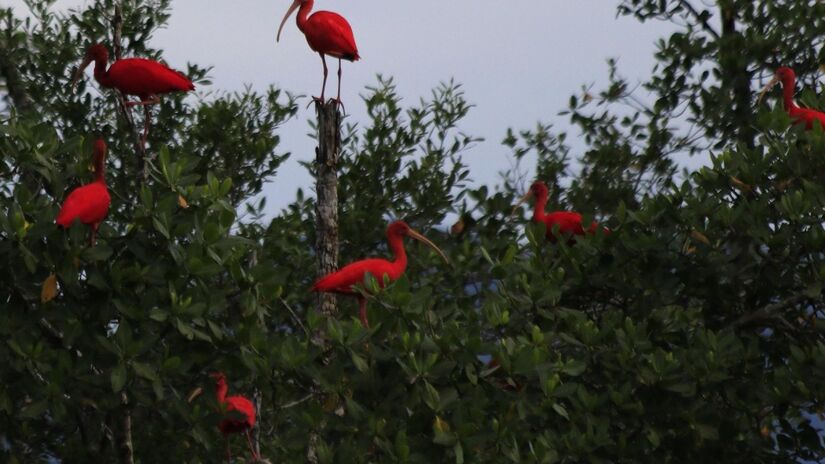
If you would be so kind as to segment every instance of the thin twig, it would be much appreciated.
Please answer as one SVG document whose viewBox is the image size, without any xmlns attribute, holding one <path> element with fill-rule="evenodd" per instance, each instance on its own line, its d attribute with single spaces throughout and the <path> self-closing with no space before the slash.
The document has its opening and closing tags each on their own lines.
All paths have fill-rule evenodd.
<svg viewBox="0 0 825 464">
<path fill-rule="evenodd" d="M 300 326 L 309 339 L 311 337 L 310 333 L 297 315 L 287 302 L 281 297 L 279 299 L 282 303 L 288 310 L 297 324 Z"/>
<path fill-rule="evenodd" d="M 288 409 L 299 405 L 307 401 L 316 396 L 316 392 L 312 392 L 299 399 L 285 404 L 278 407 L 279 411 L 280 410 Z"/>
</svg>

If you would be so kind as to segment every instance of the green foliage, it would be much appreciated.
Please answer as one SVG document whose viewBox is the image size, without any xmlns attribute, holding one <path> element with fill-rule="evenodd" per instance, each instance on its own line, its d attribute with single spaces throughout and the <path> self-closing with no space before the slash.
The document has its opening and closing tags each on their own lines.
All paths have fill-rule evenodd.
<svg viewBox="0 0 825 464">
<path fill-rule="evenodd" d="M 472 187 L 465 156 L 484 156 L 460 127 L 471 106 L 456 83 L 444 83 L 416 105 L 403 106 L 391 79 L 380 79 L 363 97 L 370 119 L 345 128 L 339 187 L 341 262 L 388 253 L 383 232 L 390 219 L 403 218 L 438 244 L 451 257 L 449 267 L 422 245 L 407 243 L 411 260 L 406 275 L 369 301 L 372 330 L 361 328 L 354 299 L 339 298 L 339 317 L 319 316 L 308 290 L 315 277 L 314 201 L 299 190 L 296 200 L 273 219 L 262 215 L 265 200 L 254 200 L 287 156 L 279 153 L 278 126 L 299 111 L 293 97 L 277 89 L 211 97 L 169 95 L 155 111 L 149 145 L 149 178 L 142 181 L 131 134 L 111 92 L 90 96 L 91 80 L 72 94 L 68 85 L 71 66 L 91 40 L 109 41 L 113 0 L 100 0 L 65 17 L 51 13 L 50 2 L 31 2 L 38 22 L 19 22 L 7 11 L 0 56 L 15 61 L 32 108 L 23 109 L 9 88 L 9 108 L 0 130 L 0 254 L 5 262 L 0 282 L 0 457 L 14 463 L 54 458 L 67 462 L 118 461 L 123 418 L 130 415 L 136 462 L 214 462 L 224 454 L 209 370 L 226 371 L 231 394 L 241 393 L 261 401 L 256 434 L 263 455 L 273 462 L 306 462 L 309 447 L 321 463 L 382 462 L 815 462 L 825 459 L 820 421 L 825 402 L 825 335 L 822 321 L 825 231 L 825 133 L 800 131 L 782 112 L 750 108 L 746 119 L 735 103 L 738 66 L 728 66 L 719 40 L 702 25 L 708 14 L 684 12 L 686 2 L 622 1 L 619 12 L 643 19 L 686 17 L 686 33 L 673 36 L 657 57 L 666 77 L 655 75 L 647 86 L 659 99 L 651 109 L 637 105 L 614 65 L 608 90 L 571 98 L 568 113 L 589 147 L 574 155 L 564 135 L 547 126 L 507 131 L 503 144 L 516 162 L 499 187 Z M 538 176 L 552 186 L 551 208 L 574 208 L 607 224 L 613 232 L 550 245 L 542 227 L 509 213 L 526 179 L 520 165 L 535 156 Z M 100 133 L 109 142 L 108 181 L 114 203 L 95 247 L 89 247 L 85 227 L 57 231 L 53 219 L 67 190 L 90 179 L 91 140 Z M 759 47 L 797 36 L 775 26 L 810 19 L 817 1 L 759 10 L 745 2 L 719 2 L 737 9 L 736 22 L 748 67 L 767 59 Z M 169 2 L 124 1 L 126 55 L 159 56 L 146 42 L 169 15 Z M 703 152 L 715 145 L 710 165 L 676 178 L 676 157 L 683 152 Z M 674 129 L 680 105 L 686 105 L 701 136 Z M 60 285 L 56 299 L 42 303 L 40 286 L 53 273 Z M 810 82 L 816 59 L 797 49 L 802 78 Z M 186 73 L 206 87 L 207 70 L 190 64 Z M 705 65 L 719 73 L 713 83 L 693 72 Z M 458 215 L 462 223 L 449 235 L 441 226 Z M 205 385 L 206 395 L 188 402 L 190 391 Z M 244 460 L 241 438 L 232 453 Z M 771 27 L 765 43 L 753 37 Z"/>
</svg>

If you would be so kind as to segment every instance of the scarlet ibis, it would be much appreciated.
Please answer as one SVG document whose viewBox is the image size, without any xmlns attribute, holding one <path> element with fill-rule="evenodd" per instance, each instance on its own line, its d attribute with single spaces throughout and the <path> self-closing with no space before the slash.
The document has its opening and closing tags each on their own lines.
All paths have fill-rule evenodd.
<svg viewBox="0 0 825 464">
<path fill-rule="evenodd" d="M 582 225 L 582 215 L 576 212 L 564 211 L 557 211 L 546 214 L 544 210 L 548 199 L 549 193 L 548 189 L 545 183 L 540 181 L 536 181 L 531 186 L 527 193 L 523 196 L 515 206 L 513 212 L 522 204 L 534 196 L 535 198 L 533 221 L 537 223 L 544 223 L 546 226 L 546 236 L 549 241 L 553 243 L 557 242 L 557 237 L 553 233 L 553 227 L 558 224 L 558 234 L 570 237 L 587 233 L 591 234 L 595 232 L 598 227 L 597 223 L 593 222 L 587 230 L 585 231 Z M 611 231 L 604 226 L 603 232 L 608 235 Z"/>
<path fill-rule="evenodd" d="M 319 11 L 309 16 L 315 0 L 294 0 L 283 18 L 279 28 L 276 40 L 279 42 L 282 29 L 291 14 L 300 7 L 297 17 L 297 26 L 304 34 L 311 49 L 320 54 L 323 64 L 324 76 L 320 98 L 313 98 L 323 104 L 324 102 L 324 94 L 328 73 L 325 54 L 338 59 L 338 95 L 336 101 L 340 104 L 341 72 L 341 60 L 356 61 L 360 58 L 351 27 L 345 18 L 336 13 L 327 11 Z"/>
<path fill-rule="evenodd" d="M 232 433 L 245 433 L 246 435 L 253 461 L 257 461 L 261 458 L 256 452 L 252 444 L 250 433 L 256 422 L 256 415 L 253 403 L 245 397 L 239 395 L 227 397 L 228 388 L 225 375 L 221 372 L 214 372 L 209 374 L 216 382 L 216 398 L 222 409 L 227 416 L 219 422 L 218 427 L 225 438 L 226 442 L 227 456 L 228 462 L 231 462 L 231 454 L 228 435 Z"/>
<path fill-rule="evenodd" d="M 387 239 L 394 256 L 394 261 L 376 258 L 363 260 L 352 263 L 335 272 L 329 274 L 321 278 L 312 286 L 311 291 L 317 291 L 353 295 L 359 299 L 360 317 L 363 326 L 369 328 L 369 323 L 367 318 L 366 301 L 363 295 L 356 290 L 353 286 L 364 282 L 367 273 L 371 274 L 377 281 L 379 286 L 383 288 L 385 275 L 392 281 L 396 281 L 404 272 L 407 265 L 407 257 L 402 238 L 406 236 L 420 241 L 434 249 L 445 261 L 449 262 L 445 254 L 438 247 L 425 237 L 411 228 L 404 221 L 394 221 L 387 228 Z"/>
<path fill-rule="evenodd" d="M 105 160 L 107 149 L 106 143 L 101 139 L 97 139 L 94 145 L 93 161 L 95 180 L 91 183 L 79 187 L 70 192 L 66 198 L 56 218 L 56 222 L 60 227 L 67 228 L 71 227 L 76 219 L 82 223 L 89 225 L 91 229 L 91 235 L 90 244 L 94 245 L 98 228 L 108 212 L 111 201 L 105 179 Z"/>
<path fill-rule="evenodd" d="M 136 95 L 140 101 L 125 101 L 127 107 L 138 106 L 144 106 L 146 116 L 144 126 L 143 141 L 144 145 L 149 131 L 149 106 L 160 102 L 159 95 L 176 91 L 191 91 L 195 88 L 192 82 L 180 72 L 174 70 L 159 62 L 141 58 L 129 58 L 116 60 L 107 70 L 109 51 L 101 44 L 94 44 L 89 47 L 73 79 L 72 84 L 74 86 L 88 65 L 93 61 L 95 62 L 94 77 L 102 87 L 119 89 L 124 95 Z"/>
<path fill-rule="evenodd" d="M 813 126 L 814 121 L 819 121 L 820 125 L 825 129 L 825 113 L 805 108 L 800 108 L 794 100 L 794 94 L 796 77 L 794 71 L 788 67 L 779 67 L 774 76 L 762 91 L 759 96 L 758 101 L 760 102 L 767 92 L 773 88 L 778 83 L 782 83 L 783 93 L 783 98 L 785 110 L 795 123 L 804 123 L 807 130 L 811 130 Z"/>
</svg>

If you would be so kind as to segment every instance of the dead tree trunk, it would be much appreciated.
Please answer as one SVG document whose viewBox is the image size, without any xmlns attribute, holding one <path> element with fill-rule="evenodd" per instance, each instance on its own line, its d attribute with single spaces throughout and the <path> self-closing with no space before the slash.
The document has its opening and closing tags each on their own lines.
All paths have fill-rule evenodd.
<svg viewBox="0 0 825 464">
<path fill-rule="evenodd" d="M 317 276 L 321 277 L 337 270 L 338 254 L 338 224 L 337 167 L 341 149 L 341 136 L 340 132 L 341 114 L 338 110 L 338 101 L 329 101 L 325 104 L 315 103 L 318 122 L 318 146 L 316 150 L 315 175 L 316 179 L 316 234 Z M 334 294 L 318 292 L 316 311 L 328 317 L 335 317 L 338 311 Z M 317 430 L 313 430 L 310 434 L 306 457 L 307 462 L 314 464 L 318 462 L 317 449 L 321 434 L 326 422 L 322 421 Z M 313 342 L 326 351 L 326 343 L 323 333 L 315 332 Z M 317 394 L 318 385 L 312 385 L 312 394 Z M 332 360 L 325 355 L 322 361 L 327 364 Z"/>
<path fill-rule="evenodd" d="M 121 417 L 121 423 L 118 430 L 117 443 L 117 452 L 119 456 L 119 461 L 123 464 L 134 464 L 134 451 L 132 437 L 132 424 L 128 398 L 125 392 L 121 392 L 121 399 L 122 406 Z"/>
<path fill-rule="evenodd" d="M 338 259 L 338 224 L 337 165 L 341 149 L 341 136 L 340 132 L 341 114 L 338 110 L 338 103 L 330 100 L 325 104 L 316 104 L 316 109 L 318 120 L 318 146 L 316 150 L 316 231 L 317 275 L 320 277 L 336 270 Z M 336 295 L 318 292 L 317 311 L 328 316 L 333 316 L 337 314 Z"/>
</svg>

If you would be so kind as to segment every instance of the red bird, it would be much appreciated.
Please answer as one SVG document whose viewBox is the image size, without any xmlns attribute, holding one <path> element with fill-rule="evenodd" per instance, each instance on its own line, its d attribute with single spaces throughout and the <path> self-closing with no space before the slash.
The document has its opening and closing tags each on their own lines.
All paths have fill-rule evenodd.
<svg viewBox="0 0 825 464">
<path fill-rule="evenodd" d="M 72 83 L 73 87 L 91 61 L 95 61 L 94 77 L 102 87 L 117 89 L 126 95 L 136 95 L 141 101 L 125 101 L 127 107 L 138 106 L 144 106 L 146 115 L 143 138 L 144 145 L 148 134 L 149 124 L 149 106 L 160 102 L 158 95 L 178 91 L 191 91 L 195 88 L 192 82 L 180 72 L 174 70 L 159 62 L 141 58 L 129 58 L 117 60 L 107 69 L 109 53 L 105 46 L 97 43 L 89 47 Z"/>
<path fill-rule="evenodd" d="M 91 183 L 79 187 L 70 192 L 66 198 L 56 218 L 56 223 L 63 228 L 70 228 L 76 219 L 82 223 L 89 225 L 91 229 L 91 245 L 94 245 L 98 228 L 108 213 L 111 201 L 105 179 L 105 161 L 107 146 L 103 140 L 99 139 L 95 141 L 93 160 L 95 180 Z"/>
<path fill-rule="evenodd" d="M 250 430 L 255 426 L 256 420 L 256 414 L 254 405 L 250 400 L 243 396 L 231 396 L 227 397 L 228 388 L 225 375 L 221 372 L 214 372 L 209 375 L 216 380 L 216 398 L 224 413 L 229 417 L 222 419 L 218 425 L 219 429 L 224 436 L 226 441 L 228 463 L 231 462 L 231 454 L 228 435 L 232 433 L 245 433 L 246 435 L 253 461 L 257 461 L 261 458 L 255 451 L 251 441 Z"/>
<path fill-rule="evenodd" d="M 376 280 L 379 286 L 383 288 L 385 274 L 391 282 L 397 280 L 405 271 L 407 264 L 407 257 L 403 242 L 403 237 L 407 236 L 420 241 L 431 247 L 448 263 L 447 257 L 438 247 L 425 237 L 411 228 L 404 221 L 395 221 L 387 227 L 387 240 L 395 258 L 391 261 L 376 258 L 363 260 L 352 263 L 335 272 L 322 277 L 312 286 L 311 291 L 317 291 L 344 294 L 356 296 L 359 302 L 361 323 L 369 329 L 365 297 L 356 290 L 353 286 L 363 283 L 367 273 L 371 274 Z"/>
<path fill-rule="evenodd" d="M 360 58 L 351 27 L 345 18 L 336 13 L 327 11 L 319 11 L 309 16 L 315 0 L 294 0 L 284 17 L 279 28 L 276 41 L 280 39 L 281 32 L 289 16 L 300 7 L 297 17 L 297 26 L 305 35 L 310 48 L 314 51 L 319 53 L 322 59 L 324 74 L 321 96 L 314 99 L 322 104 L 324 103 L 324 93 L 328 72 L 325 55 L 337 58 L 339 62 L 338 71 L 338 95 L 336 101 L 340 104 L 341 72 L 341 60 L 356 61 Z"/>
<path fill-rule="evenodd" d="M 788 67 L 779 67 L 776 72 L 775 75 L 759 95 L 758 101 L 761 101 L 765 94 L 770 90 L 778 83 L 782 83 L 784 105 L 785 109 L 796 125 L 804 123 L 807 130 L 812 130 L 814 121 L 818 121 L 821 126 L 825 129 L 825 113 L 805 108 L 799 107 L 794 100 L 795 81 L 796 77 L 794 71 Z"/>
<path fill-rule="evenodd" d="M 530 197 L 535 196 L 536 199 L 534 208 L 533 221 L 537 223 L 544 223 L 546 226 L 546 237 L 552 243 L 557 242 L 557 237 L 553 232 L 553 227 L 558 225 L 558 234 L 572 237 L 575 235 L 594 234 L 599 225 L 595 222 L 591 223 L 590 227 L 585 231 L 582 224 L 582 215 L 576 212 L 562 211 L 557 211 L 546 214 L 544 210 L 548 199 L 549 193 L 546 184 L 540 181 L 536 181 L 531 186 L 527 193 L 523 196 L 513 209 L 513 213 L 522 204 L 527 201 Z M 610 230 L 605 227 L 602 229 L 605 234 L 609 234 Z"/>
</svg>

